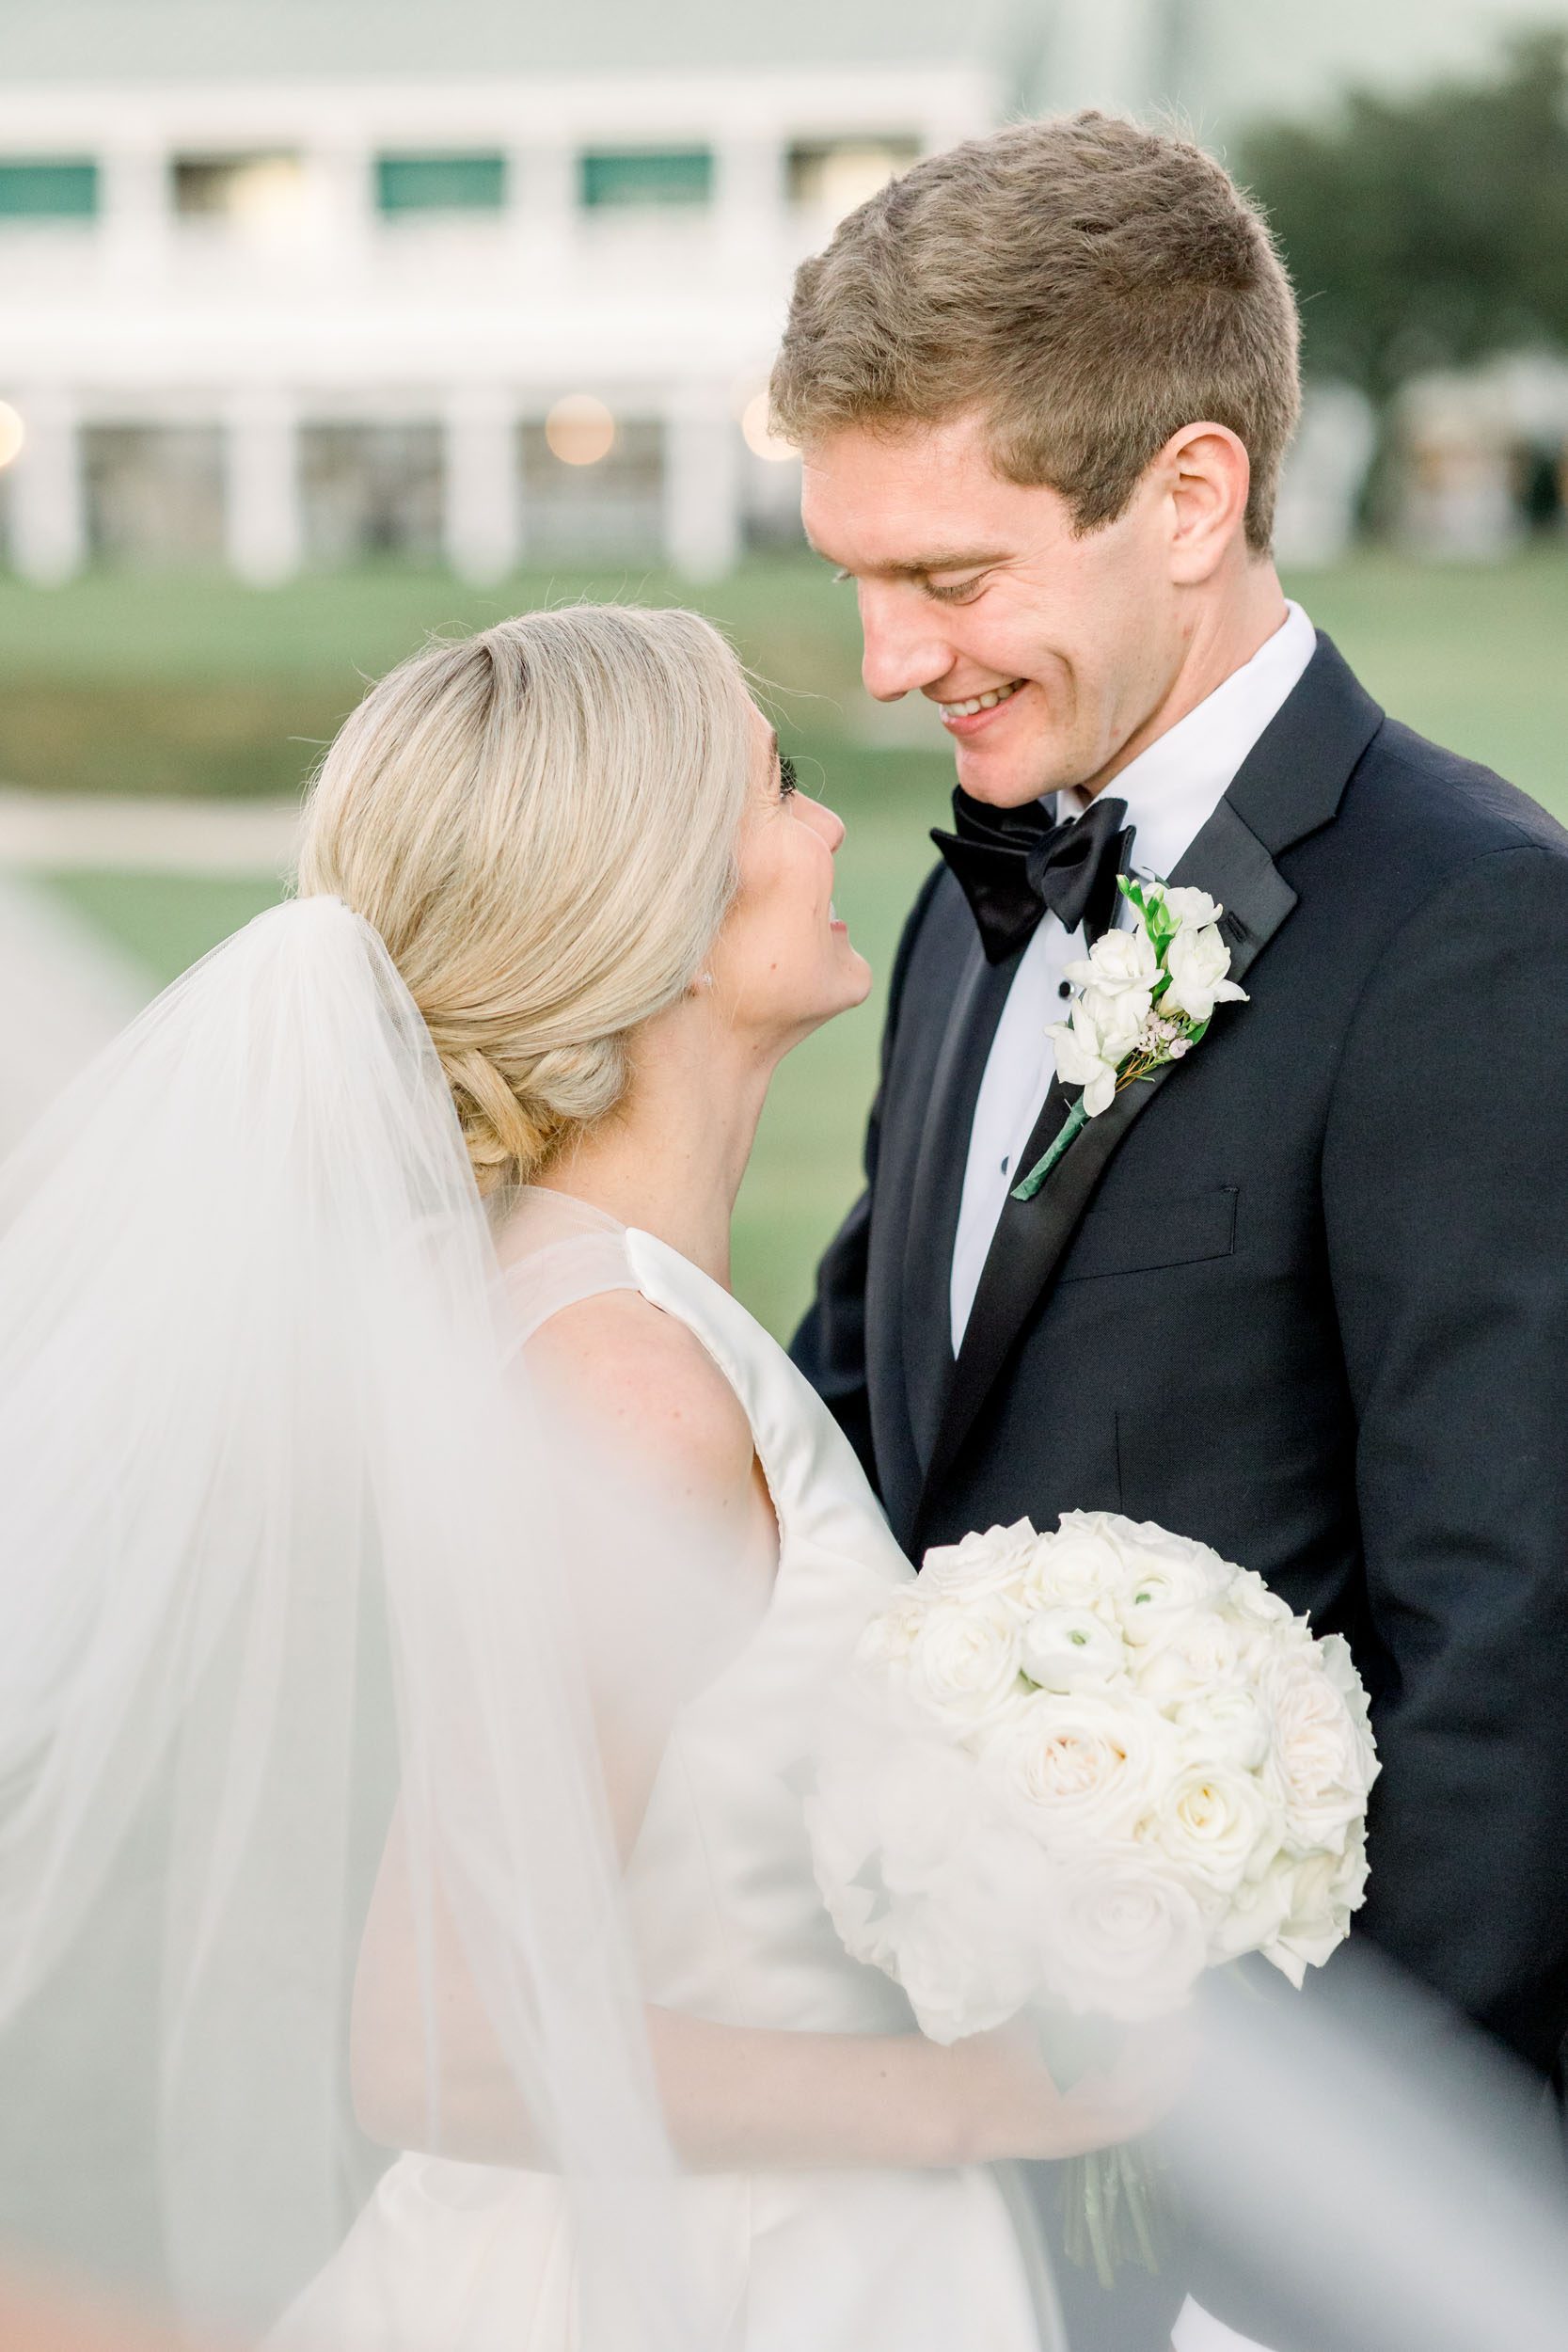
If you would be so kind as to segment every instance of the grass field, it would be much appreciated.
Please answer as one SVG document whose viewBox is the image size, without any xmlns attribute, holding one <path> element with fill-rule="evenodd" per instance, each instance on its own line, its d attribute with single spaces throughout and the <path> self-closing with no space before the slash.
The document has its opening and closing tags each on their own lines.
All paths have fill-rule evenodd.
<svg viewBox="0 0 1568 2352">
<path fill-rule="evenodd" d="M 775 685 L 769 704 L 810 784 L 841 809 L 849 828 L 837 899 L 859 943 L 885 975 L 901 915 L 930 859 L 925 829 L 942 813 L 950 769 L 935 721 L 877 713 L 860 691 L 853 596 L 803 558 L 754 564 L 715 588 L 698 592 L 659 574 L 529 576 L 481 595 L 440 577 L 399 570 L 309 580 L 277 593 L 250 592 L 224 580 L 98 576 L 49 593 L 0 580 L 0 780 L 34 787 L 139 794 L 292 794 L 364 685 L 432 632 L 464 629 L 525 607 L 589 595 L 697 603 L 730 631 L 751 665 Z M 1421 568 L 1383 554 L 1294 583 L 1317 623 L 1333 634 L 1374 694 L 1414 726 L 1498 768 L 1568 820 L 1568 557 L 1554 549 L 1497 569 Z M 739 1208 L 736 1288 L 773 1328 L 785 1329 L 807 1294 L 813 1258 L 853 1194 L 860 1126 L 874 1068 L 879 1006 L 877 998 L 804 1046 L 781 1072 Z M 163 980 L 269 899 L 266 885 L 77 872 L 55 884 Z"/>
</svg>

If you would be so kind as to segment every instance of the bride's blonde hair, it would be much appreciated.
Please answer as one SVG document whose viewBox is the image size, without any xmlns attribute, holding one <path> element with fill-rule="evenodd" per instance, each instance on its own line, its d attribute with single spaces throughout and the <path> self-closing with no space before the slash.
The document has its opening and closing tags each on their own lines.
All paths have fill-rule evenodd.
<svg viewBox="0 0 1568 2352">
<path fill-rule="evenodd" d="M 459 643 L 437 643 L 383 677 L 346 723 L 326 754 L 306 809 L 299 891 L 338 895 L 378 930 L 428 1026 L 449 1081 L 482 1190 L 527 1179 L 624 1097 L 633 1034 L 694 983 L 736 887 L 736 843 L 749 788 L 751 703 L 738 660 L 715 629 L 690 612 L 587 606 L 522 615 Z"/>
</svg>

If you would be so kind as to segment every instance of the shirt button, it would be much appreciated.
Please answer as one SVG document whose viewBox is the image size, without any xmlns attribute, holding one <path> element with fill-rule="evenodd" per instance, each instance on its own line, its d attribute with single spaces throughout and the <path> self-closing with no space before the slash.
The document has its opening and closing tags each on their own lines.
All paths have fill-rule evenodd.
<svg viewBox="0 0 1568 2352">
<path fill-rule="evenodd" d="M 1008 1171 L 1010 1163 L 1010 1154 L 1003 1158 L 1000 1164 L 1000 1171 L 1005 1177 Z"/>
<path fill-rule="evenodd" d="M 1064 978 L 1059 984 L 1057 993 L 1060 998 L 1066 999 L 1071 995 L 1071 983 Z"/>
</svg>

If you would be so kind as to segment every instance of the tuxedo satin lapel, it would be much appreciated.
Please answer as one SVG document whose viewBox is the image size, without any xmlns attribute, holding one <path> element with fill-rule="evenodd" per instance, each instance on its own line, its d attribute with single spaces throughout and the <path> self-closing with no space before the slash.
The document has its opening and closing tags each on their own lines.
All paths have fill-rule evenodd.
<svg viewBox="0 0 1568 2352">
<path fill-rule="evenodd" d="M 973 1120 L 987 1057 L 1018 964 L 1016 956 L 998 965 L 990 964 L 976 937 L 956 992 L 935 1068 L 909 1201 L 904 1249 L 902 1330 L 905 1380 L 911 1427 L 922 1465 L 928 1458 L 952 1375 L 950 1297 L 951 1266 Z"/>
<path fill-rule="evenodd" d="M 990 1248 L 928 1460 L 916 1533 L 936 1488 L 951 1468 L 1023 1325 L 1050 1282 L 1105 1168 L 1130 1128 L 1164 1084 L 1180 1083 L 1183 1066 L 1178 1062 L 1126 1089 L 1101 1116 L 1088 1121 L 1033 1200 L 1024 1202 L 1008 1196 Z M 1231 949 L 1231 975 L 1240 980 L 1297 902 L 1267 850 L 1227 801 L 1221 803 L 1168 881 L 1205 888 L 1225 906 L 1222 927 Z M 1025 1171 L 1046 1151 L 1062 1124 L 1071 1098 L 1057 1081 L 1018 1165 Z M 1244 1006 L 1220 1012 L 1220 1020 L 1245 1018 Z"/>
</svg>

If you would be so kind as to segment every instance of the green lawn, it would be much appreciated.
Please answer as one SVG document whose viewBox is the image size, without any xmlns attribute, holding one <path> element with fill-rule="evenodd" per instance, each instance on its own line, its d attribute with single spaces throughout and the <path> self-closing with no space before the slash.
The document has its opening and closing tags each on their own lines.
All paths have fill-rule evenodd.
<svg viewBox="0 0 1568 2352">
<path fill-rule="evenodd" d="M 853 596 L 803 558 L 752 564 L 728 582 L 699 592 L 658 574 L 529 576 L 482 595 L 436 575 L 393 570 L 310 580 L 278 592 L 247 591 L 223 579 L 94 577 L 48 593 L 0 580 L 0 780 L 45 788 L 151 793 L 293 793 L 364 684 L 433 632 L 473 628 L 510 611 L 589 595 L 697 603 L 731 632 L 748 661 L 778 689 L 768 699 L 812 785 L 841 808 L 849 827 L 837 898 L 860 943 L 884 976 L 902 914 L 930 857 L 925 829 L 942 813 L 948 766 L 942 755 L 879 746 L 860 690 Z M 1568 820 L 1568 555 L 1548 549 L 1503 568 L 1420 567 L 1381 553 L 1294 583 L 1316 621 L 1333 634 L 1372 691 L 1412 724 L 1500 769 Z M 785 1329 L 807 1294 L 813 1258 L 853 1193 L 860 1125 L 875 1065 L 878 999 L 804 1046 L 780 1073 L 739 1209 L 736 1268 L 742 1295 L 777 1329 Z M 108 874 L 73 874 L 56 886 L 165 979 L 267 900 L 265 886 Z"/>
</svg>

